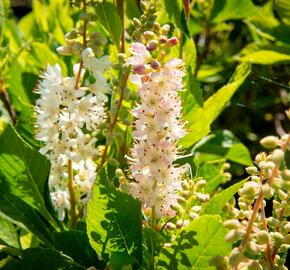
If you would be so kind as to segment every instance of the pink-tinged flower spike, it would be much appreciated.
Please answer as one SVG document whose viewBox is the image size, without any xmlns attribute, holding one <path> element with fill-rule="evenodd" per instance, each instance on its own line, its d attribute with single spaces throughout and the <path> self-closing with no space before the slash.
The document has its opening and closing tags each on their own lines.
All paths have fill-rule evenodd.
<svg viewBox="0 0 290 270">
<path fill-rule="evenodd" d="M 173 59 L 167 62 L 164 61 L 165 51 L 164 49 L 169 47 L 164 39 L 168 40 L 170 47 L 174 46 L 178 40 L 174 37 L 169 39 L 153 33 L 156 40 L 153 41 L 148 38 L 149 34 L 146 32 L 147 44 L 133 43 L 130 50 L 133 55 L 128 59 L 127 63 L 133 66 L 133 71 L 135 74 L 131 76 L 131 80 L 138 85 L 138 93 L 140 97 L 140 103 L 131 111 L 136 119 L 134 126 L 134 145 L 129 159 L 131 172 L 134 179 L 130 185 L 130 193 L 135 197 L 140 199 L 144 209 L 149 208 L 155 209 L 157 217 L 174 214 L 171 208 L 172 205 L 177 204 L 178 192 L 182 190 L 182 183 L 184 175 L 186 171 L 186 166 L 178 167 L 173 164 L 178 156 L 178 149 L 177 142 L 185 135 L 184 124 L 181 119 L 181 101 L 177 92 L 183 88 L 182 79 L 184 73 L 182 69 L 183 64 L 181 59 Z M 156 45 L 152 50 L 152 44 Z M 154 51 L 152 54 L 148 51 Z M 144 70 L 146 64 L 146 73 Z"/>
</svg>

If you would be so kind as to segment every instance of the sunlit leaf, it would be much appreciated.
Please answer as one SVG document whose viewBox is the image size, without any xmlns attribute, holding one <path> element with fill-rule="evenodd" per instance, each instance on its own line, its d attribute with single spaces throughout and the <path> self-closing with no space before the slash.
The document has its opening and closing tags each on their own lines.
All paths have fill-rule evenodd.
<svg viewBox="0 0 290 270">
<path fill-rule="evenodd" d="M 198 107 L 194 107 L 185 115 L 185 119 L 189 122 L 187 127 L 189 131 L 187 135 L 180 141 L 183 147 L 187 148 L 191 146 L 203 137 L 207 135 L 210 131 L 210 126 L 212 123 L 225 107 L 233 95 L 249 74 L 251 69 L 251 66 L 247 64 L 242 64 L 237 67 L 235 72 L 229 82 L 214 94 L 205 101 L 203 108 Z"/>
<path fill-rule="evenodd" d="M 164 248 L 162 251 L 157 264 L 164 269 L 177 270 L 181 269 L 202 270 L 213 270 L 216 268 L 209 265 L 210 260 L 217 255 L 228 255 L 231 250 L 231 244 L 225 241 L 226 230 L 219 216 L 207 215 L 195 219 L 185 230 L 181 232 L 177 239 L 172 244 L 170 248 Z"/>
</svg>

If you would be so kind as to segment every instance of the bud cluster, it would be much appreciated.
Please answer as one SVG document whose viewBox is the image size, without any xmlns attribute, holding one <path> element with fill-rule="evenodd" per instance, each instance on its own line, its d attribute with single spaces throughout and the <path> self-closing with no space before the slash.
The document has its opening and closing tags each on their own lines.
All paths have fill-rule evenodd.
<svg viewBox="0 0 290 270">
<path fill-rule="evenodd" d="M 157 17 L 155 13 L 156 13 L 156 7 L 155 2 L 157 1 L 151 0 L 149 1 L 141 1 L 140 4 L 142 10 L 142 14 L 140 18 L 139 19 L 135 18 L 132 19 L 131 24 L 133 29 L 130 31 L 132 32 L 131 36 L 132 36 L 134 40 L 138 40 L 140 36 L 143 32 L 147 30 L 151 30 Z"/>
<path fill-rule="evenodd" d="M 290 146 L 290 136 L 287 134 L 280 138 L 273 136 L 264 137 L 260 142 L 264 148 L 273 149 L 271 153 L 267 154 L 263 152 L 257 155 L 255 159 L 255 165 L 245 169 L 250 175 L 250 180 L 239 189 L 238 208 L 235 208 L 235 203 L 232 204 L 230 218 L 223 223 L 229 230 L 225 240 L 235 243 L 235 247 L 228 258 L 228 268 L 223 264 L 223 268 L 216 266 L 218 269 L 256 269 L 288 269 L 284 266 L 287 252 L 290 246 L 290 222 L 286 220 L 290 213 L 289 197 L 290 185 L 290 171 L 284 162 L 285 151 L 289 150 Z M 273 211 L 272 216 L 268 217 L 265 214 L 266 202 L 271 200 Z"/>
<path fill-rule="evenodd" d="M 90 5 L 94 5 L 94 1 L 80 0 L 73 0 L 72 4 L 82 9 L 79 16 L 79 20 L 77 26 L 65 35 L 65 45 L 57 48 L 59 54 L 68 56 L 73 55 L 80 55 L 83 49 L 83 48 L 90 47 L 96 55 L 100 56 L 102 53 L 101 47 L 105 45 L 107 41 L 105 37 L 102 33 L 89 31 L 90 25 L 94 25 L 97 20 L 97 18 L 93 11 L 89 11 Z"/>
</svg>

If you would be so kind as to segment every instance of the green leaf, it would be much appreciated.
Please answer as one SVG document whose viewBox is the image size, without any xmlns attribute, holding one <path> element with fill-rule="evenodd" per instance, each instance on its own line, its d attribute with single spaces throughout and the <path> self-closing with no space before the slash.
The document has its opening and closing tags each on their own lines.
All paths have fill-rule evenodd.
<svg viewBox="0 0 290 270">
<path fill-rule="evenodd" d="M 41 147 L 41 143 L 34 138 L 35 134 L 35 126 L 34 107 L 28 104 L 23 104 L 25 103 L 20 102 L 22 107 L 20 112 L 18 113 L 17 120 L 15 127 L 20 136 L 25 140 L 28 144 L 36 149 L 38 149 Z"/>
<path fill-rule="evenodd" d="M 185 42 L 185 43 L 182 48 L 184 56 L 186 66 L 191 68 L 192 73 L 194 73 L 196 65 L 196 59 L 197 55 L 196 46 L 194 40 L 191 38 L 187 38 Z"/>
<path fill-rule="evenodd" d="M 204 163 L 199 167 L 198 176 L 201 177 L 207 181 L 205 188 L 205 192 L 211 192 L 215 190 L 220 184 L 224 182 L 224 177 L 222 171 L 223 166 L 225 162 L 225 160 L 221 159 L 214 162 L 209 161 Z"/>
<path fill-rule="evenodd" d="M 134 256 L 123 253 L 116 252 L 112 252 L 111 257 L 110 263 L 110 267 L 115 270 L 120 270 L 131 269 L 133 268 L 125 268 L 136 263 L 136 260 Z"/>
<path fill-rule="evenodd" d="M 100 262 L 95 252 L 90 245 L 88 237 L 85 231 L 68 231 L 64 232 L 58 232 L 54 233 L 54 246 L 57 250 L 61 251 L 72 258 L 77 262 L 82 265 L 87 267 L 100 265 Z"/>
<path fill-rule="evenodd" d="M 262 7 L 257 13 L 251 17 L 247 18 L 246 22 L 251 30 L 253 31 L 260 36 L 269 39 L 273 41 L 274 40 L 281 41 L 285 43 L 290 43 L 290 29 L 289 25 L 287 25 L 281 22 L 277 19 L 275 15 L 272 7 L 273 3 L 274 2 L 270 1 Z"/>
<path fill-rule="evenodd" d="M 223 255 L 228 255 L 232 248 L 231 244 L 225 241 L 226 230 L 219 216 L 205 215 L 193 220 L 190 224 L 179 236 L 172 244 L 172 247 L 163 249 L 158 261 L 157 265 L 166 269 L 177 270 L 181 269 L 204 270 L 213 270 L 216 268 L 210 266 L 209 263 L 212 258 L 218 255 L 225 256 Z"/>
<path fill-rule="evenodd" d="M 221 131 L 217 131 L 210 135 L 209 135 L 196 144 L 192 150 L 192 153 L 205 154 L 210 154 L 214 156 L 214 159 L 223 158 L 237 163 L 243 165 L 248 166 L 252 165 L 252 159 L 247 147 L 243 144 L 235 137 L 233 133 L 227 130 L 223 130 Z"/>
<path fill-rule="evenodd" d="M 15 226 L 10 222 L 6 219 L 4 217 L 0 216 L 0 228 L 1 226 L 0 235 L 0 244 L 11 246 L 17 248 L 21 247 L 20 246 L 19 244 L 17 230 Z"/>
<path fill-rule="evenodd" d="M 53 53 L 47 44 L 38 42 L 32 42 L 30 49 L 30 51 L 28 57 L 27 62 L 31 62 L 31 65 L 35 66 L 35 71 L 33 68 L 32 72 L 33 70 L 37 74 L 39 73 L 39 69 L 45 69 L 47 64 L 56 65 L 54 64 L 59 64 L 62 70 L 62 74 L 67 74 L 67 69 L 66 65 L 60 58 L 56 53 Z M 25 57 L 25 54 L 22 56 Z"/>
<path fill-rule="evenodd" d="M 0 172 L 4 175 L 4 180 L 8 187 L 10 192 L 37 210 L 48 220 L 52 222 L 54 221 L 50 214 L 46 208 L 43 197 L 45 193 L 45 187 L 50 168 L 49 161 L 43 156 L 22 140 L 14 128 L 9 124 L 0 138 Z"/>
<path fill-rule="evenodd" d="M 5 218 L 9 218 L 10 221 L 18 225 L 26 228 L 34 234 L 44 243 L 49 246 L 51 245 L 50 233 L 46 225 L 36 210 L 9 192 L 9 190 L 5 184 L 2 180 L 2 176 L 0 174 L 0 213 L 4 214 Z"/>
<path fill-rule="evenodd" d="M 243 62 L 247 62 L 255 64 L 267 65 L 282 64 L 286 64 L 290 63 L 290 46 L 289 48 L 276 46 L 276 47 L 271 50 L 272 49 L 262 49 L 248 54 L 238 59 L 239 61 Z"/>
<path fill-rule="evenodd" d="M 30 249 L 23 250 L 22 253 L 21 259 L 12 259 L 1 269 L 6 270 L 34 270 L 38 269 L 45 270 L 85 270 L 86 268 L 81 266 L 75 262 L 69 257 L 64 255 L 57 251 L 53 249 L 43 248 L 28 248 Z"/>
<path fill-rule="evenodd" d="M 187 87 L 194 98 L 194 101 L 193 106 L 203 107 L 203 93 L 200 84 L 197 80 L 195 76 L 193 75 L 193 71 L 190 66 L 189 68 L 188 66 L 187 79 Z M 185 104 L 187 105 L 187 101 Z"/>
<path fill-rule="evenodd" d="M 171 21 L 185 34 L 188 36 L 189 36 L 189 30 L 185 19 L 185 15 L 183 9 L 183 4 L 182 0 L 173 0 L 167 1 L 169 0 L 163 0 L 162 6 L 164 6 L 170 20 Z"/>
<path fill-rule="evenodd" d="M 224 86 L 214 94 L 205 101 L 203 108 L 197 107 L 193 107 L 184 117 L 188 122 L 187 128 L 189 131 L 187 135 L 181 140 L 181 144 L 184 148 L 188 148 L 205 136 L 210 132 L 210 126 L 212 123 L 225 107 L 230 100 L 233 95 L 236 91 L 243 83 L 249 74 L 252 67 L 248 64 L 240 64 L 236 69 L 228 84 Z"/>
<path fill-rule="evenodd" d="M 96 14 L 98 17 L 102 25 L 108 32 L 109 33 L 112 40 L 119 49 L 122 29 L 122 24 L 121 19 L 118 13 L 116 8 L 112 3 L 103 1 L 105 2 L 96 3 L 98 4 L 95 6 Z"/>
<path fill-rule="evenodd" d="M 290 2 L 287 0 L 277 0 L 275 1 L 274 2 L 275 8 L 278 14 L 281 18 L 284 23 L 290 26 Z"/>
<path fill-rule="evenodd" d="M 248 180 L 249 179 L 245 179 L 245 180 L 239 182 L 233 185 L 228 188 L 217 194 L 208 202 L 204 204 L 200 212 L 200 215 L 210 215 L 219 214 L 222 209 L 226 203 L 232 199 L 235 194 Z"/>
<path fill-rule="evenodd" d="M 127 17 L 130 19 L 133 19 L 135 17 L 137 18 L 141 16 L 142 15 L 140 11 L 140 7 L 139 9 L 137 2 L 134 0 L 128 0 L 124 1 L 126 2 L 126 9 L 125 7 Z"/>
<path fill-rule="evenodd" d="M 214 6 L 211 14 L 211 18 L 210 18 L 213 23 L 218 23 L 229 20 L 233 20 L 242 19 L 253 15 L 257 13 L 258 8 L 253 4 L 251 0 L 242 0 L 244 1 L 236 0 L 217 0 L 215 1 L 214 2 Z"/>
<path fill-rule="evenodd" d="M 88 204 L 87 211 L 87 230 L 91 245 L 96 251 L 100 255 L 108 262 L 111 252 L 118 252 L 134 256 L 140 264 L 142 261 L 142 247 L 141 224 L 142 217 L 141 212 L 141 206 L 140 201 L 135 199 L 130 195 L 117 190 L 112 184 L 108 183 L 107 176 L 104 168 L 99 172 L 100 181 L 94 185 L 92 198 Z"/>
</svg>

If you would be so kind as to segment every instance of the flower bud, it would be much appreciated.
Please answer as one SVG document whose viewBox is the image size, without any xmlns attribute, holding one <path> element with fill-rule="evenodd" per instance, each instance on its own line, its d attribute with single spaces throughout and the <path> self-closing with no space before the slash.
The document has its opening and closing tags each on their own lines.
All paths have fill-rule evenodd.
<svg viewBox="0 0 290 270">
<path fill-rule="evenodd" d="M 241 231 L 234 229 L 233 229 L 229 231 L 225 237 L 225 240 L 229 242 L 235 242 L 240 239 L 242 235 Z"/>
<path fill-rule="evenodd" d="M 186 199 L 180 196 L 178 196 L 176 200 L 177 200 L 177 202 L 181 204 L 186 202 Z"/>
<path fill-rule="evenodd" d="M 228 229 L 239 229 L 241 226 L 240 222 L 238 220 L 234 219 L 229 219 L 231 220 L 228 220 L 224 222 L 224 226 Z"/>
<path fill-rule="evenodd" d="M 77 33 L 76 29 L 73 29 L 73 30 L 64 35 L 65 39 L 66 39 L 70 40 L 75 39 L 78 37 L 78 33 Z"/>
<path fill-rule="evenodd" d="M 288 234 L 284 236 L 283 240 L 283 244 L 290 245 L 290 234 Z"/>
<path fill-rule="evenodd" d="M 260 244 L 268 244 L 270 241 L 270 236 L 268 232 L 264 230 L 262 230 L 256 233 L 257 242 Z"/>
<path fill-rule="evenodd" d="M 172 37 L 168 39 L 166 43 L 169 48 L 173 47 L 173 46 L 177 45 L 178 41 L 178 38 L 176 37 Z"/>
<path fill-rule="evenodd" d="M 268 199 L 272 198 L 274 194 L 275 190 L 267 183 L 263 185 L 262 188 L 263 193 L 265 198 Z"/>
<path fill-rule="evenodd" d="M 251 253 L 256 254 L 260 252 L 260 250 L 257 244 L 253 241 L 249 241 L 246 246 L 245 248 L 247 253 L 248 252 Z"/>
<path fill-rule="evenodd" d="M 284 169 L 281 174 L 282 177 L 284 181 L 290 181 L 290 170 L 288 169 Z"/>
<path fill-rule="evenodd" d="M 73 54 L 72 47 L 70 46 L 61 46 L 56 49 L 57 51 L 60 55 L 64 55 L 66 56 L 71 55 Z"/>
<path fill-rule="evenodd" d="M 269 217 L 268 219 L 267 217 L 267 224 L 271 227 L 277 227 L 279 223 L 278 220 L 273 217 Z"/>
<path fill-rule="evenodd" d="M 196 187 L 200 189 L 201 188 L 203 188 L 206 184 L 207 183 L 206 180 L 203 179 L 196 182 Z"/>
<path fill-rule="evenodd" d="M 223 178 L 224 181 L 222 182 L 227 182 L 231 180 L 232 176 L 229 172 L 227 172 L 223 173 L 224 180 Z"/>
<path fill-rule="evenodd" d="M 287 143 L 289 141 L 289 137 L 290 135 L 289 134 L 284 134 L 281 138 L 281 140 L 283 143 Z M 290 110 L 289 109 L 289 111 L 290 111 Z"/>
<path fill-rule="evenodd" d="M 147 73 L 147 71 L 145 65 L 141 64 L 136 66 L 133 68 L 134 73 L 141 75 L 143 75 Z"/>
<path fill-rule="evenodd" d="M 161 35 L 159 40 L 161 44 L 165 44 L 167 41 L 167 37 L 163 35 Z"/>
<path fill-rule="evenodd" d="M 281 233 L 277 232 L 270 232 L 270 235 L 274 243 L 275 248 L 276 247 L 278 247 L 282 244 L 284 237 Z"/>
<path fill-rule="evenodd" d="M 171 207 L 171 209 L 179 213 L 183 213 L 184 211 L 184 210 L 180 204 L 173 204 L 169 207 Z"/>
<path fill-rule="evenodd" d="M 288 194 L 284 192 L 284 191 L 280 189 L 279 191 L 278 189 L 278 195 L 280 199 L 280 200 L 285 201 L 287 201 L 288 197 Z"/>
<path fill-rule="evenodd" d="M 261 182 L 260 177 L 256 176 L 251 176 L 251 180 L 257 183 L 260 183 Z"/>
<path fill-rule="evenodd" d="M 156 70 L 158 70 L 160 68 L 160 64 L 157 60 L 153 60 L 151 63 L 151 67 Z"/>
<path fill-rule="evenodd" d="M 151 51 L 155 51 L 157 49 L 158 45 L 158 41 L 156 40 L 152 40 L 152 42 L 151 40 L 147 46 L 146 45 L 147 50 L 151 52 Z"/>
<path fill-rule="evenodd" d="M 191 211 L 196 212 L 200 212 L 201 208 L 201 206 L 199 205 L 195 205 L 197 206 L 193 206 L 191 209 Z"/>
<path fill-rule="evenodd" d="M 257 175 L 258 173 L 258 171 L 257 167 L 253 166 L 248 167 L 246 168 L 246 172 L 251 175 Z"/>
<path fill-rule="evenodd" d="M 172 230 L 176 229 L 176 225 L 170 222 L 168 222 L 167 224 L 166 222 L 165 228 L 168 230 Z"/>
<path fill-rule="evenodd" d="M 161 28 L 161 32 L 163 35 L 167 35 L 170 29 L 170 25 L 168 24 L 164 24 Z"/>
<path fill-rule="evenodd" d="M 190 196 L 190 192 L 189 191 L 183 190 L 181 193 L 182 197 L 185 197 L 183 198 L 188 199 Z"/>
<path fill-rule="evenodd" d="M 240 196 L 245 196 L 249 198 L 253 198 L 257 195 L 260 190 L 261 186 L 257 183 L 252 181 L 250 181 L 244 184 L 244 185 L 239 191 Z"/>
<path fill-rule="evenodd" d="M 290 109 L 286 110 L 285 109 L 285 113 L 288 119 L 290 120 Z"/>
<path fill-rule="evenodd" d="M 242 255 L 239 249 L 238 248 L 234 248 L 231 253 L 230 256 L 229 261 L 231 265 L 235 265 L 241 260 L 242 256 Z"/>
<path fill-rule="evenodd" d="M 256 261 L 252 261 L 248 266 L 247 270 L 263 270 L 263 268 L 261 264 L 260 264 Z"/>
<path fill-rule="evenodd" d="M 284 151 L 280 149 L 275 149 L 272 154 L 272 159 L 274 163 L 278 165 L 279 164 L 283 161 L 284 157 Z"/>
<path fill-rule="evenodd" d="M 205 202 L 210 200 L 210 198 L 209 194 L 199 193 L 201 192 L 196 192 L 195 194 L 197 198 L 200 202 Z"/>
<path fill-rule="evenodd" d="M 80 42 L 74 42 L 72 46 L 72 49 L 73 53 L 77 54 L 81 52 L 83 46 L 82 45 Z"/>
<path fill-rule="evenodd" d="M 199 217 L 198 213 L 194 212 L 189 212 L 189 215 L 191 218 L 193 220 Z"/>
<path fill-rule="evenodd" d="M 157 34 L 159 32 L 161 27 L 159 23 L 155 21 L 153 25 L 153 29 Z"/>
<path fill-rule="evenodd" d="M 260 143 L 263 147 L 268 148 L 274 148 L 276 147 L 278 142 L 278 138 L 274 136 L 267 136 L 260 140 Z"/>
<path fill-rule="evenodd" d="M 140 27 L 141 25 L 141 23 L 139 19 L 135 18 L 133 18 L 132 23 L 135 27 Z"/>
<path fill-rule="evenodd" d="M 154 32 L 150 31 L 145 31 L 144 33 L 144 37 L 149 40 L 154 39 L 156 39 L 156 36 Z"/>
<path fill-rule="evenodd" d="M 177 221 L 176 224 L 176 228 L 179 229 L 183 226 L 183 220 L 181 219 Z"/>
<path fill-rule="evenodd" d="M 182 188 L 185 190 L 189 190 L 190 187 L 188 183 L 184 181 L 183 183 L 182 181 Z"/>
<path fill-rule="evenodd" d="M 122 170 L 118 168 L 117 170 L 116 168 L 115 175 L 117 178 L 124 177 L 124 174 Z"/>
</svg>

